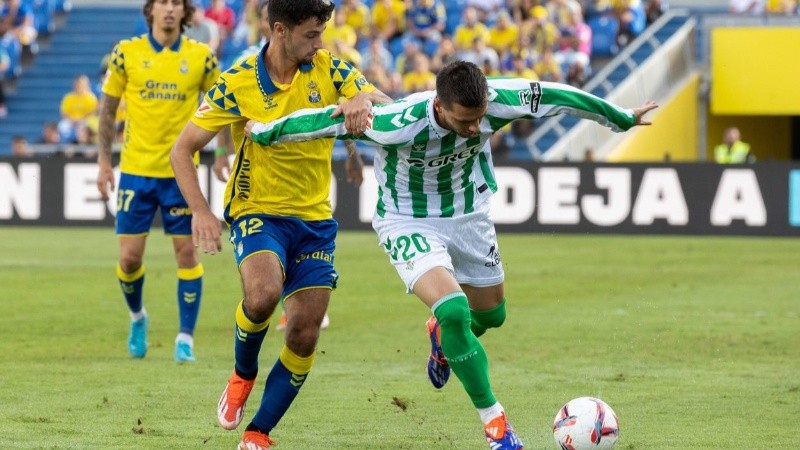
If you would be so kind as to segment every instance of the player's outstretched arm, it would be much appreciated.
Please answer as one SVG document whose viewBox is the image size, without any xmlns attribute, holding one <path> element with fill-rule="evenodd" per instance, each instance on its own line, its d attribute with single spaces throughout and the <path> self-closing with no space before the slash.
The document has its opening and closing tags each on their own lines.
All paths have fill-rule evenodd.
<svg viewBox="0 0 800 450">
<path fill-rule="evenodd" d="M 222 246 L 220 238 L 221 232 L 220 222 L 211 210 L 200 188 L 196 169 L 194 163 L 194 154 L 201 149 L 214 137 L 216 133 L 201 128 L 189 121 L 179 136 L 170 154 L 170 161 L 178 184 L 182 194 L 192 212 L 192 237 L 195 247 L 200 247 L 203 252 L 213 254 L 221 252 Z"/>
<path fill-rule="evenodd" d="M 334 110 L 330 117 L 335 118 L 343 114 L 345 118 L 345 127 L 348 132 L 355 136 L 359 136 L 363 135 L 369 125 L 370 114 L 372 113 L 372 106 L 375 104 L 386 104 L 393 101 L 389 96 L 378 90 L 368 93 L 362 92 L 342 103 Z"/>
<path fill-rule="evenodd" d="M 343 116 L 331 117 L 331 113 L 338 107 L 332 105 L 324 108 L 311 108 L 298 110 L 289 115 L 274 121 L 262 123 L 250 119 L 246 124 L 244 130 L 247 138 L 263 146 L 268 146 L 280 142 L 300 142 L 323 138 L 332 138 L 347 139 L 352 137 L 345 128 Z"/>
</svg>

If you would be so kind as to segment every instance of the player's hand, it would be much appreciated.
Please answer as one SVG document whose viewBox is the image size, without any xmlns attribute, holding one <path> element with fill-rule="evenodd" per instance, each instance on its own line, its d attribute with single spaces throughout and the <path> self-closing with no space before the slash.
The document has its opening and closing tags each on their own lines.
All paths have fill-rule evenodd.
<svg viewBox="0 0 800 450">
<path fill-rule="evenodd" d="M 221 233 L 221 227 L 219 219 L 209 210 L 207 209 L 203 211 L 193 211 L 192 224 L 192 238 L 194 246 L 204 253 L 213 255 L 222 251 L 222 246 L 220 237 Z"/>
<path fill-rule="evenodd" d="M 359 153 L 355 148 L 355 144 L 349 141 L 346 143 L 349 155 L 345 162 L 346 179 L 348 183 L 350 183 L 359 188 L 363 181 L 363 161 Z M 352 151 L 350 147 L 350 146 L 352 146 Z"/>
<path fill-rule="evenodd" d="M 644 120 L 643 116 L 650 111 L 658 107 L 657 103 L 653 101 L 648 101 L 641 106 L 633 109 L 635 117 L 635 125 L 647 126 L 653 124 L 649 121 Z"/>
<path fill-rule="evenodd" d="M 217 179 L 222 182 L 227 182 L 229 178 L 230 174 L 230 163 L 227 155 L 221 155 L 215 157 L 214 163 L 212 167 L 212 170 Z"/>
<path fill-rule="evenodd" d="M 97 187 L 99 192 L 101 196 L 104 201 L 108 201 L 110 197 L 109 194 L 115 190 L 115 180 L 113 170 L 110 166 L 105 166 L 101 165 L 99 171 L 97 182 Z"/>
<path fill-rule="evenodd" d="M 359 136 L 363 135 L 368 126 L 373 106 L 368 94 L 362 92 L 342 104 L 338 105 L 330 117 L 335 118 L 342 114 L 345 116 L 345 127 L 348 132 L 355 136 Z"/>
<path fill-rule="evenodd" d="M 258 123 L 254 120 L 248 120 L 246 124 L 245 123 L 244 131 L 245 137 L 252 140 L 252 130 L 254 126 Z"/>
</svg>

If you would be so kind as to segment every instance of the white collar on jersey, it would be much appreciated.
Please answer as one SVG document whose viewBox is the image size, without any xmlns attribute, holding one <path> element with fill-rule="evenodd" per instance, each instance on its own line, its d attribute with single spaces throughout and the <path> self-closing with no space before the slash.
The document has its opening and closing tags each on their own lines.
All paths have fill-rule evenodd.
<svg viewBox="0 0 800 450">
<path fill-rule="evenodd" d="M 427 111 L 428 120 L 432 129 L 440 139 L 453 131 L 446 129 L 442 127 L 437 123 L 435 114 L 434 109 L 434 100 L 436 97 L 435 95 L 428 100 Z"/>
</svg>

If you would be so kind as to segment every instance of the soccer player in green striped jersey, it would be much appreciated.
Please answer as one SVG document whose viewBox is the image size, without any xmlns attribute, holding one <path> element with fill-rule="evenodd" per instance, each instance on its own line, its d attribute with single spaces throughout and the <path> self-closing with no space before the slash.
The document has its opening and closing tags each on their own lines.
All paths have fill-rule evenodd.
<svg viewBox="0 0 800 450">
<path fill-rule="evenodd" d="M 328 137 L 365 140 L 379 146 L 373 166 L 379 187 L 379 198 L 373 226 L 385 251 L 410 293 L 416 294 L 433 313 L 427 324 L 432 349 L 428 362 L 428 375 L 436 389 L 445 386 L 452 368 L 483 420 L 485 437 L 491 449 L 516 449 L 523 448 L 490 386 L 487 355 L 478 338 L 491 328 L 498 328 L 506 318 L 503 271 L 493 222 L 489 218 L 489 198 L 497 189 L 489 144 L 491 135 L 514 120 L 539 118 L 564 113 L 593 120 L 615 131 L 627 130 L 636 125 L 650 125 L 642 116 L 658 106 L 652 101 L 634 109 L 624 109 L 595 96 L 567 85 L 512 78 L 487 80 L 478 67 L 472 63 L 457 61 L 446 66 L 437 76 L 436 91 L 414 94 L 388 105 L 374 106 L 371 125 L 362 137 L 349 136 L 340 118 L 330 118 L 335 107 L 301 110 L 279 120 L 267 123 L 248 122 L 245 129 L 251 140 L 262 145 Z"/>
</svg>

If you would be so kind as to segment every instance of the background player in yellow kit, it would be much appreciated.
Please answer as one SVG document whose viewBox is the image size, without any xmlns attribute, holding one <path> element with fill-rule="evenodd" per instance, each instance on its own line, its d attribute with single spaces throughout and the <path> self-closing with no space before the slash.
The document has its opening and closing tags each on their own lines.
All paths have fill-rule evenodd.
<svg viewBox="0 0 800 450">
<path fill-rule="evenodd" d="M 179 362 L 194 361 L 193 336 L 201 302 L 203 268 L 191 239 L 191 213 L 177 186 L 169 160 L 169 152 L 176 138 L 197 107 L 201 93 L 209 90 L 219 74 L 217 59 L 208 46 L 183 36 L 182 32 L 189 22 L 194 10 L 191 0 L 147 0 L 142 10 L 151 32 L 118 43 L 111 56 L 108 76 L 104 84 L 99 131 L 98 174 L 97 186 L 104 200 L 116 189 L 117 195 L 116 232 L 119 238 L 120 250 L 117 274 L 132 319 L 127 349 L 134 358 L 143 358 L 147 351 L 147 332 L 149 321 L 142 297 L 146 269 L 142 262 L 146 241 L 156 210 L 160 208 L 164 231 L 173 237 L 173 245 L 178 267 L 178 284 L 177 293 L 180 327 L 176 340 L 174 358 Z M 119 186 L 115 186 L 112 164 L 112 144 L 115 134 L 115 113 L 122 97 L 126 101 L 127 111 L 121 157 Z"/>
</svg>

